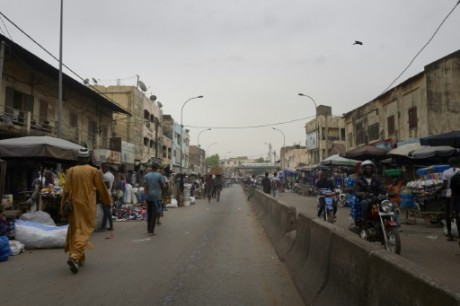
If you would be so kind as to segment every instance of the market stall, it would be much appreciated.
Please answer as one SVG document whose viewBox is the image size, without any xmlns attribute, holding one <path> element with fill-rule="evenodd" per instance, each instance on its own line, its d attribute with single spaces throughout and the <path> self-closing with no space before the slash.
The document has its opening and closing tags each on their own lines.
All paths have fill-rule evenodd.
<svg viewBox="0 0 460 306">
<path fill-rule="evenodd" d="M 51 169 L 64 168 L 72 165 L 76 163 L 78 156 L 78 151 L 84 147 L 66 140 L 49 136 L 27 136 L 0 140 L 0 157 L 7 161 L 7 180 L 10 185 L 9 189 L 17 188 L 17 186 L 21 186 L 21 191 L 25 192 L 31 187 L 26 181 L 26 179 L 36 175 L 37 183 L 40 187 L 40 196 L 38 200 L 38 208 L 49 213 L 55 221 L 59 221 L 60 196 L 61 188 L 63 181 L 59 182 L 59 173 L 55 170 L 53 176 L 47 179 L 47 167 L 51 174 Z"/>
<path fill-rule="evenodd" d="M 436 165 L 418 169 L 415 173 L 420 177 L 416 180 L 414 180 L 407 183 L 406 187 L 413 196 L 414 202 L 417 209 L 418 207 L 420 213 L 425 220 L 426 225 L 430 226 L 432 218 L 439 219 L 444 213 L 444 199 L 442 196 L 443 183 L 442 178 L 442 172 L 451 167 L 448 165 Z"/>
</svg>

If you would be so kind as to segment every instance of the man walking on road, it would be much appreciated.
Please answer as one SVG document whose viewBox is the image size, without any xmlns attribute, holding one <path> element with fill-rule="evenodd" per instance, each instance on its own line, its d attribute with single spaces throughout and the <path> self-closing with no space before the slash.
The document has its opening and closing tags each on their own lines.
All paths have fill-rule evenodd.
<svg viewBox="0 0 460 306">
<path fill-rule="evenodd" d="M 69 198 L 72 202 L 72 211 L 68 217 L 68 227 L 64 250 L 70 254 L 67 263 L 70 267 L 71 272 L 75 274 L 79 271 L 79 266 L 83 264 L 85 260 L 85 248 L 90 245 L 89 238 L 94 229 L 96 221 L 96 192 L 98 193 L 101 201 L 107 206 L 112 203 L 112 199 L 103 181 L 102 173 L 97 169 L 88 164 L 90 155 L 87 148 L 82 148 L 78 154 L 78 165 L 67 170 L 61 205 L 61 214 L 63 214 L 63 205 L 64 201 Z"/>
<path fill-rule="evenodd" d="M 163 175 L 158 172 L 159 164 L 153 163 L 151 167 L 152 171 L 151 171 L 144 176 L 144 193 L 146 198 L 145 202 L 147 205 L 147 229 L 149 236 L 153 236 L 154 234 L 155 225 L 157 221 L 158 215 L 161 210 L 161 197 L 162 193 L 161 189 L 165 182 Z"/>
<path fill-rule="evenodd" d="M 456 173 L 460 171 L 459 164 L 459 159 L 456 157 L 451 157 L 448 162 L 451 167 L 442 173 L 442 178 L 444 186 L 443 195 L 445 198 L 445 208 L 446 212 L 445 217 L 447 233 L 447 241 L 455 241 L 451 233 L 451 221 L 454 208 L 453 198 L 451 198 L 452 194 L 451 185 L 451 179 Z"/>
<path fill-rule="evenodd" d="M 115 178 L 114 177 L 114 176 L 110 170 L 110 168 L 108 164 L 102 164 L 103 179 L 107 189 L 108 193 L 111 194 Z M 113 230 L 112 209 L 112 207 L 113 203 L 112 203 L 108 206 L 103 206 L 103 217 L 101 226 L 100 230 L 105 230 L 108 220 L 109 226 L 109 231 Z"/>
<path fill-rule="evenodd" d="M 278 174 L 279 173 L 275 172 L 272 174 L 274 175 L 272 179 L 271 180 L 271 185 L 272 195 L 273 197 L 277 197 L 278 195 L 278 193 L 281 183 L 280 179 L 278 178 Z"/>
<path fill-rule="evenodd" d="M 263 178 L 261 183 L 263 188 L 263 192 L 267 194 L 270 194 L 271 192 L 271 182 L 269 177 L 269 173 L 267 172 L 265 172 L 265 174 L 264 178 Z"/>
</svg>

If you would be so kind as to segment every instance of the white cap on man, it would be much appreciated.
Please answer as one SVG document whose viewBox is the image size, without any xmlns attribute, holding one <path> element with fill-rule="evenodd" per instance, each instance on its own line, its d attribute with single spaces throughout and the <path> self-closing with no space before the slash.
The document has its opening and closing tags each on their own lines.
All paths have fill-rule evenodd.
<svg viewBox="0 0 460 306">
<path fill-rule="evenodd" d="M 81 148 L 78 153 L 78 157 L 83 158 L 88 158 L 89 156 L 89 150 L 86 148 Z"/>
</svg>

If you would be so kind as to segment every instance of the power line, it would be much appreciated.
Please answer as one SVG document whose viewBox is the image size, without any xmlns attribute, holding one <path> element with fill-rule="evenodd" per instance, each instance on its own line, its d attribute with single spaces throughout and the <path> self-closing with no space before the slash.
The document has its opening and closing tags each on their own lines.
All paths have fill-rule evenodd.
<svg viewBox="0 0 460 306">
<path fill-rule="evenodd" d="M 407 70 L 412 64 L 415 60 L 420 54 L 428 45 L 433 39 L 436 35 L 440 29 L 441 27 L 453 12 L 460 3 L 460 0 L 459 0 L 443 20 L 429 39 L 425 44 L 417 53 L 412 59 L 402 72 L 398 75 L 382 93 L 382 94 L 386 92 Z"/>
<path fill-rule="evenodd" d="M 39 43 L 23 30 L 5 15 L 0 11 L 0 16 L 2 16 L 8 21 L 23 34 L 38 46 L 45 52 L 55 60 L 59 62 L 59 59 L 55 56 Z M 100 95 L 104 97 L 108 100 L 113 102 L 113 100 L 100 91 L 94 86 L 90 84 L 85 84 Z M 62 65 L 82 81 L 84 81 L 84 78 L 63 63 Z"/>
<path fill-rule="evenodd" d="M 12 39 L 7 27 L 3 19 L 4 18 L 0 18 L 0 19 L 2 23 L 9 38 Z M 2 31 L 3 33 L 3 30 Z"/>
<path fill-rule="evenodd" d="M 312 116 L 308 117 L 296 119 L 295 119 L 283 122 L 271 123 L 258 125 L 242 126 L 226 126 L 228 127 L 220 126 L 213 127 L 205 126 L 198 126 L 188 125 L 184 127 L 192 128 L 196 128 L 205 129 L 209 128 L 216 129 L 251 129 L 269 127 L 286 124 L 295 122 L 305 120 L 312 118 L 314 118 L 317 116 Z"/>
</svg>

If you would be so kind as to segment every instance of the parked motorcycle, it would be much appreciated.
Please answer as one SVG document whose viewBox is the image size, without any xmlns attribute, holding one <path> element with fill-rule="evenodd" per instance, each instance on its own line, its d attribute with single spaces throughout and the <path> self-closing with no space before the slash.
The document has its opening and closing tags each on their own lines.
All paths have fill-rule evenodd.
<svg viewBox="0 0 460 306">
<path fill-rule="evenodd" d="M 331 223 L 335 223 L 334 210 L 334 201 L 336 201 L 337 192 L 333 191 L 329 190 L 331 189 L 319 189 L 318 192 L 318 207 L 317 205 L 318 213 L 322 208 L 322 212 L 319 215 L 322 219 Z M 325 199 L 322 202 L 321 199 Z"/>
<path fill-rule="evenodd" d="M 360 230 L 353 230 L 358 233 L 360 237 L 369 241 L 374 242 L 378 241 L 388 250 L 396 254 L 401 254 L 401 241 L 399 233 L 397 229 L 397 224 L 394 219 L 395 212 L 395 208 L 391 202 L 385 197 L 380 196 L 376 197 L 372 194 L 369 217 L 366 223 L 362 225 Z"/>
</svg>

